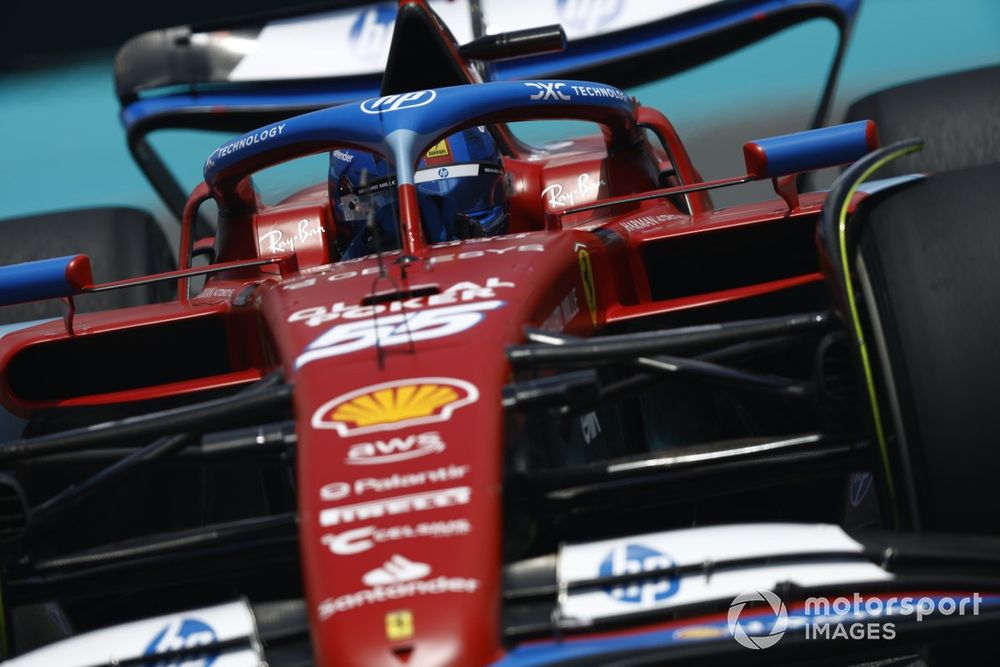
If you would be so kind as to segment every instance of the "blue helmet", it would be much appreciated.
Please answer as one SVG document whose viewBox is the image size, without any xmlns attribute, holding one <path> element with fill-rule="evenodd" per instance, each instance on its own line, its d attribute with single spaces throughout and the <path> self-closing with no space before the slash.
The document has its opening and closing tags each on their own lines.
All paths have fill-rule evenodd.
<svg viewBox="0 0 1000 667">
<path fill-rule="evenodd" d="M 503 234 L 507 229 L 507 204 L 508 184 L 500 156 L 492 137 L 484 126 L 461 131 L 446 138 L 428 150 L 418 164 L 414 179 L 425 239 L 430 243 Z M 328 186 L 342 260 L 374 253 L 375 245 L 371 230 L 367 229 L 367 220 L 372 217 L 381 250 L 400 248 L 396 184 L 394 171 L 386 160 L 368 152 L 344 149 L 331 152 Z"/>
</svg>

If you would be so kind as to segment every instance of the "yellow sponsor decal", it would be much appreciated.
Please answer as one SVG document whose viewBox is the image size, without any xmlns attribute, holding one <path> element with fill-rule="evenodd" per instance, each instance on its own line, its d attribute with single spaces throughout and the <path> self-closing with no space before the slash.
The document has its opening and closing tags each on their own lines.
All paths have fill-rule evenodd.
<svg viewBox="0 0 1000 667">
<path fill-rule="evenodd" d="M 593 325 L 597 326 L 597 298 L 590 253 L 585 247 L 578 247 L 577 252 L 577 257 L 580 270 L 584 294 Z"/>
<path fill-rule="evenodd" d="M 450 152 L 448 146 L 447 141 L 443 139 L 427 151 L 426 156 L 428 158 L 435 158 L 446 157 L 450 155 Z"/>
<path fill-rule="evenodd" d="M 729 634 L 726 629 L 709 626 L 693 626 L 679 629 L 674 632 L 674 638 L 682 640 L 687 639 L 693 640 L 719 638 Z"/>
<path fill-rule="evenodd" d="M 341 436 L 354 435 L 376 431 L 397 429 L 407 426 L 447 421 L 454 411 L 478 400 L 479 393 L 477 388 L 468 382 L 451 378 L 430 377 L 395 381 L 367 387 L 344 394 L 324 404 L 313 415 L 312 424 L 314 428 L 337 430 Z"/>
<path fill-rule="evenodd" d="M 386 638 L 390 641 L 398 641 L 411 639 L 414 634 L 414 621 L 412 612 L 409 610 L 399 610 L 390 612 L 385 615 L 385 626 Z"/>
</svg>

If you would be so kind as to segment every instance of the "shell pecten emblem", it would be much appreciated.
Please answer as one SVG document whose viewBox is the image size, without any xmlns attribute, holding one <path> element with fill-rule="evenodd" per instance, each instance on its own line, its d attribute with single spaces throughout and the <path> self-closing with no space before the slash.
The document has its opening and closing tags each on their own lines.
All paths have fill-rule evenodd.
<svg viewBox="0 0 1000 667">
<path fill-rule="evenodd" d="M 312 424 L 314 428 L 335 430 L 343 437 L 412 426 L 447 421 L 457 409 L 474 403 L 479 397 L 478 389 L 469 382 L 452 378 L 428 377 L 400 380 L 368 386 L 339 396 L 323 404 L 313 415 Z"/>
</svg>

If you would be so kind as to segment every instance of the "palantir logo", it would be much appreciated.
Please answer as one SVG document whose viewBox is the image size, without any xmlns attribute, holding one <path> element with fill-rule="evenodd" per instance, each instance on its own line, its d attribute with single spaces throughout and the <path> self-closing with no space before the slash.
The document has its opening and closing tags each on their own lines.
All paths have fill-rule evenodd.
<svg viewBox="0 0 1000 667">
<path fill-rule="evenodd" d="M 732 601 L 727 618 L 729 632 L 740 645 L 750 649 L 765 649 L 775 645 L 782 637 L 787 628 L 788 620 L 786 608 L 781 599 L 774 593 L 768 590 L 752 590 L 741 593 Z M 764 621 L 758 618 L 750 620 L 740 619 L 748 603 L 766 603 L 775 617 L 772 623 L 767 616 Z"/>
<path fill-rule="evenodd" d="M 556 4 L 561 23 L 567 27 L 584 34 L 591 34 L 596 32 L 603 26 L 617 18 L 623 8 L 624 0 L 557 0 Z"/>
<path fill-rule="evenodd" d="M 424 106 L 433 102 L 437 94 L 435 90 L 423 90 L 400 94 L 390 95 L 366 100 L 361 103 L 361 111 L 370 114 L 377 114 Z"/>
<path fill-rule="evenodd" d="M 397 13 L 397 4 L 386 2 L 366 8 L 360 13 L 350 29 L 349 37 L 351 48 L 360 59 L 381 64 L 383 56 L 387 53 Z"/>
<path fill-rule="evenodd" d="M 672 568 L 675 564 L 671 558 L 663 553 L 638 544 L 625 544 L 614 548 L 604 559 L 599 566 L 599 577 L 609 577 L 635 574 Z M 665 576 L 661 578 L 645 580 L 636 580 L 603 588 L 605 592 L 613 598 L 622 602 L 651 605 L 661 601 L 677 593 L 680 582 L 676 576 Z"/>
<path fill-rule="evenodd" d="M 207 624 L 194 618 L 175 618 L 168 623 L 153 639 L 146 649 L 145 656 L 152 656 L 205 646 L 213 645 L 217 640 L 216 632 Z M 183 655 L 154 663 L 149 667 L 210 667 L 216 660 L 218 652 L 196 657 L 188 655 Z"/>
</svg>

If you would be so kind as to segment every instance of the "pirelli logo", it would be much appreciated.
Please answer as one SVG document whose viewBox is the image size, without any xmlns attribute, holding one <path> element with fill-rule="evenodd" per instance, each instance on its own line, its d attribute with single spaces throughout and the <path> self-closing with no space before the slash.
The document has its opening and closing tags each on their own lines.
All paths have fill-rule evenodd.
<svg viewBox="0 0 1000 667">
<path fill-rule="evenodd" d="M 471 487 L 462 486 L 368 502 L 325 509 L 320 512 L 320 524 L 324 527 L 334 526 L 412 512 L 469 504 L 471 496 Z"/>
</svg>

